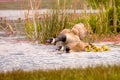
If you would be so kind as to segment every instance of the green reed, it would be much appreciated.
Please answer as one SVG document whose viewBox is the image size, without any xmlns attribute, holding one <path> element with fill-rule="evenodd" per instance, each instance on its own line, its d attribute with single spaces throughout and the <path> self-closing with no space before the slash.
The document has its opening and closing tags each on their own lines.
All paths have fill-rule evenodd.
<svg viewBox="0 0 120 80">
<path fill-rule="evenodd" d="M 65 13 L 65 6 L 66 2 L 64 0 L 64 8 L 61 8 L 61 4 L 60 4 L 59 0 L 58 0 L 57 4 L 58 4 L 57 8 L 53 8 L 50 12 L 51 13 L 46 13 L 42 15 L 36 15 L 36 12 L 34 12 L 33 19 L 30 19 L 28 18 L 29 14 L 29 10 L 27 14 L 26 13 L 25 27 L 26 25 L 25 31 L 26 29 L 26 35 L 27 35 L 29 39 L 36 40 L 40 42 L 46 42 L 44 41 L 50 37 L 55 37 L 59 35 L 57 34 L 61 33 L 59 32 L 65 28 L 69 28 L 72 27 L 73 24 L 72 23 L 71 24 L 72 20 L 71 14 Z M 33 10 L 33 6 L 31 4 L 31 6 Z M 39 16 L 41 17 L 38 17 Z"/>
<path fill-rule="evenodd" d="M 119 26 L 120 22 L 120 17 L 119 19 L 120 11 L 118 2 L 119 4 L 120 2 L 119 0 L 109 0 L 103 1 L 97 0 L 99 1 L 93 0 L 88 0 L 88 1 L 90 4 L 94 9 L 98 9 L 99 11 L 100 12 L 95 15 L 91 14 L 90 17 L 89 21 L 90 20 L 89 24 L 90 24 L 92 29 L 94 33 L 101 34 L 109 34 L 114 33 L 118 33 L 120 32 L 119 28 L 120 30 L 120 24 Z"/>
<path fill-rule="evenodd" d="M 42 38 L 42 41 L 40 40 L 39 41 L 44 42 L 44 41 L 50 37 L 55 37 L 59 35 L 60 31 L 64 29 L 65 28 L 70 28 L 71 26 L 70 22 L 69 15 L 64 15 L 64 13 L 61 13 L 59 16 L 58 13 L 56 10 L 52 10 L 52 13 L 50 14 L 45 15 L 45 17 L 43 21 L 40 20 L 39 23 L 41 28 L 41 32 L 38 34 L 42 34 L 38 36 L 40 37 L 42 37 L 38 39 L 40 39 Z"/>
<path fill-rule="evenodd" d="M 115 5 L 110 7 L 110 3 L 107 2 L 107 1 L 103 3 L 102 2 L 98 3 L 94 0 L 91 1 L 93 2 L 92 5 L 89 4 L 89 3 L 85 2 L 87 1 L 82 1 L 84 2 L 84 6 L 83 8 L 85 12 L 83 13 L 78 14 L 76 13 L 77 1 L 72 4 L 73 3 L 69 3 L 70 6 L 71 4 L 75 7 L 71 8 L 75 11 L 73 12 L 75 13 L 69 14 L 65 12 L 66 10 L 68 7 L 66 0 L 58 0 L 54 2 L 57 3 L 53 6 L 56 6 L 51 9 L 51 13 L 46 13 L 42 15 L 37 15 L 36 13 L 38 12 L 34 12 L 34 17 L 31 21 L 29 18 L 26 18 L 26 32 L 29 39 L 37 40 L 41 43 L 46 42 L 44 41 L 50 37 L 55 37 L 59 35 L 60 31 L 64 29 L 65 28 L 70 28 L 74 25 L 81 22 L 84 23 L 85 27 L 87 28 L 90 33 L 100 35 L 118 33 L 120 32 L 119 30 L 120 28 L 120 16 L 119 18 L 120 12 L 120 7 L 115 4 L 112 5 Z M 99 10 L 99 12 L 97 13 L 86 13 L 87 7 L 88 4 L 92 7 L 91 8 Z M 35 10 L 37 10 L 36 7 L 35 8 Z M 95 5 L 96 6 L 92 6 L 93 5 Z M 37 5 L 33 5 L 35 6 Z M 67 6 L 67 8 L 65 7 Z M 115 9 L 117 10 L 114 10 Z"/>
</svg>

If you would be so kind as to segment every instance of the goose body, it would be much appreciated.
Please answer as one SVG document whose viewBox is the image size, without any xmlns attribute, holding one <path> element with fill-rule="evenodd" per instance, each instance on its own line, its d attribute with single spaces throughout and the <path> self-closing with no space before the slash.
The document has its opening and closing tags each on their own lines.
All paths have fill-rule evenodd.
<svg viewBox="0 0 120 80">
<path fill-rule="evenodd" d="M 70 33 L 72 31 L 69 29 L 64 29 L 59 33 L 62 34 Z"/>
<path fill-rule="evenodd" d="M 85 27 L 83 23 L 79 23 L 79 24 L 74 25 L 72 29 L 71 28 L 71 32 L 75 34 L 76 36 L 77 34 L 82 41 L 84 38 L 84 37 L 88 36 L 89 32 L 88 31 Z"/>
<path fill-rule="evenodd" d="M 73 42 L 79 42 L 80 40 L 78 36 L 73 34 L 74 33 L 67 33 L 63 34 L 60 34 L 58 37 L 54 38 L 49 38 L 47 41 L 47 43 L 53 44 L 58 42 L 61 41 L 65 43 L 65 44 Z"/>
<path fill-rule="evenodd" d="M 69 43 L 64 46 L 62 46 L 60 50 L 68 52 L 73 52 L 85 51 L 86 46 L 90 45 L 89 44 L 82 41 L 78 41 L 80 42 L 73 42 Z M 68 51 L 68 50 L 69 50 L 70 51 Z"/>
</svg>

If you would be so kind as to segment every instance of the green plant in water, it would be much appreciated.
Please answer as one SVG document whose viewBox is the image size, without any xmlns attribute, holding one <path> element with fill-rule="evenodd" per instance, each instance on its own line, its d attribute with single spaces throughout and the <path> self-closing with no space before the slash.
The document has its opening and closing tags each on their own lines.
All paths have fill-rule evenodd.
<svg viewBox="0 0 120 80">
<path fill-rule="evenodd" d="M 25 31 L 27 35 L 27 36 L 29 39 L 33 39 L 34 35 L 34 31 L 33 22 L 31 22 L 31 21 L 27 19 L 25 23 Z"/>
<path fill-rule="evenodd" d="M 71 21 L 67 18 L 69 18 L 68 15 L 63 15 L 62 13 L 59 17 L 57 12 L 53 10 L 51 14 L 49 14 L 51 15 L 47 14 L 45 20 L 44 21 L 40 21 L 39 24 L 41 25 L 41 29 L 42 29 L 40 33 L 42 34 L 41 37 L 42 35 L 42 40 L 38 40 L 42 42 L 43 42 L 50 37 L 54 37 L 58 36 L 61 30 L 65 28 L 70 28 L 71 26 L 72 25 L 68 22 Z"/>
<path fill-rule="evenodd" d="M 44 41 L 50 37 L 54 37 L 58 36 L 59 32 L 63 29 L 66 28 L 70 28 L 71 26 L 71 22 L 72 20 L 68 18 L 72 18 L 71 17 L 70 15 L 65 13 L 65 4 L 66 4 L 64 0 L 64 7 L 63 9 L 62 7 L 60 11 L 60 3 L 59 5 L 58 3 L 58 8 L 57 10 L 56 8 L 51 10 L 51 13 L 49 13 L 42 15 L 45 17 L 42 19 L 38 19 L 37 15 L 34 14 L 34 19 L 30 20 L 28 17 L 28 14 L 26 18 L 26 22 L 25 24 L 26 28 L 25 28 L 28 38 L 30 39 L 39 41 L 40 43 L 43 42 L 41 43 L 46 42 Z M 32 4 L 31 2 L 31 5 L 33 8 Z M 58 2 L 59 3 L 59 0 L 58 1 Z"/>
</svg>

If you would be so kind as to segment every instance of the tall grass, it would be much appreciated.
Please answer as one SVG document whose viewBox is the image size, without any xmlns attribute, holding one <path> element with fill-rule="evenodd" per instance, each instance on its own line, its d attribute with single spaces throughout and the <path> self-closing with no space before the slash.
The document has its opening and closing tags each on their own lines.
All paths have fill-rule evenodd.
<svg viewBox="0 0 120 80">
<path fill-rule="evenodd" d="M 108 23 L 109 25 L 108 18 L 108 13 L 103 11 L 105 10 L 103 9 L 98 11 L 100 12 L 99 13 L 94 15 L 92 14 L 90 14 L 89 23 L 93 31 L 93 33 L 100 34 L 105 34 L 109 33 L 109 30 L 111 29 L 108 29 L 109 27 Z"/>
<path fill-rule="evenodd" d="M 52 10 L 52 13 L 50 14 L 46 14 L 44 20 L 45 21 L 39 21 L 38 25 L 39 24 L 40 24 L 41 32 L 39 33 L 39 37 L 40 37 L 41 35 L 42 39 L 41 38 L 38 38 L 42 40 L 38 40 L 42 42 L 43 42 L 50 37 L 54 37 L 58 36 L 58 35 L 62 29 L 66 28 L 70 28 L 72 25 L 70 18 L 69 20 L 70 16 L 71 15 L 64 15 L 64 13 L 61 13 L 61 15 L 58 15 L 58 12 L 56 10 Z"/>
<path fill-rule="evenodd" d="M 32 10 L 34 6 L 33 15 L 33 19 L 31 20 L 28 18 L 26 18 L 26 32 L 29 38 L 31 39 L 38 40 L 40 43 L 43 42 L 50 37 L 56 37 L 62 29 L 66 28 L 70 28 L 75 24 L 82 22 L 86 25 L 85 26 L 90 32 L 91 33 L 99 35 L 103 34 L 103 35 L 116 33 L 119 32 L 118 30 L 120 23 L 120 18 L 119 20 L 120 11 L 118 6 L 117 8 L 115 2 L 113 3 L 111 7 L 111 3 L 106 1 L 106 3 L 96 3 L 96 1 L 94 0 L 91 1 L 93 2 L 91 6 L 90 4 L 91 9 L 93 4 L 94 6 L 94 8 L 98 10 L 99 10 L 99 12 L 95 14 L 91 12 L 91 13 L 88 14 L 86 13 L 88 2 L 84 1 L 83 10 L 84 8 L 85 13 L 77 14 L 76 15 L 76 11 L 77 3 L 79 2 L 78 0 L 74 1 L 73 6 L 74 13 L 73 14 L 69 14 L 64 11 L 69 7 L 65 4 L 67 4 L 66 0 L 56 0 L 55 3 L 56 3 L 56 7 L 52 8 L 51 12 L 42 15 L 42 18 L 39 18 L 37 17 L 39 16 L 41 17 L 41 15 L 39 15 L 35 14 L 38 12 L 35 12 L 37 7 L 35 6 L 41 6 L 38 4 L 39 5 L 33 4 L 33 6 L 31 2 L 31 8 Z M 34 2 L 35 4 L 35 1 Z"/>
<path fill-rule="evenodd" d="M 56 37 L 62 29 L 67 28 L 69 28 L 73 26 L 74 25 L 72 21 L 73 21 L 72 17 L 71 16 L 73 15 L 69 14 L 66 14 L 65 11 L 65 7 L 66 3 L 64 0 L 64 8 L 61 9 L 61 5 L 59 0 L 56 2 L 58 6 L 56 7 L 58 8 L 53 8 L 50 13 L 42 14 L 44 15 L 39 15 L 39 17 L 38 19 L 38 15 L 34 15 L 37 14 L 33 11 L 34 13 L 33 12 L 33 17 L 32 21 L 31 19 L 29 19 L 28 15 L 29 17 L 29 10 L 28 13 L 26 15 L 26 33 L 29 39 L 38 40 L 40 43 L 43 42 L 41 43 L 46 42 L 44 41 L 50 37 Z M 32 5 L 31 3 L 31 7 L 33 7 Z"/>
<path fill-rule="evenodd" d="M 120 26 L 119 25 L 120 19 L 118 18 L 119 16 L 117 15 L 120 15 L 120 12 L 118 11 L 120 11 L 118 3 L 120 3 L 119 0 L 107 0 L 103 2 L 104 1 L 89 0 L 88 0 L 90 3 L 92 7 L 93 5 L 95 9 L 99 9 L 99 13 L 98 14 L 94 16 L 92 14 L 90 21 L 90 23 L 89 23 L 93 29 L 93 32 L 99 34 L 104 34 L 119 33 L 120 32 L 119 29 Z"/>
<path fill-rule="evenodd" d="M 84 68 L 71 69 L 67 68 L 69 69 L 52 70 L 45 70 L 47 71 L 39 70 L 28 71 L 18 70 L 14 70 L 11 72 L 0 72 L 0 80 L 119 80 L 120 78 L 120 66 L 110 66 L 104 67 L 106 66 L 100 66 L 93 68 L 94 67 L 90 67 L 83 69 Z"/>
<path fill-rule="evenodd" d="M 28 3 L 29 4 L 32 11 L 32 19 L 29 18 L 29 9 L 28 11 L 25 15 L 26 21 L 25 19 L 25 23 L 26 29 L 25 27 L 26 33 L 29 39 L 32 39 L 36 41 L 38 37 L 38 30 L 39 32 L 38 27 L 36 21 L 36 17 L 38 17 L 37 14 L 37 10 L 41 8 L 40 7 L 42 1 L 40 0 L 39 1 L 39 3 L 36 2 L 38 1 L 33 0 L 35 1 L 29 0 Z"/>
</svg>

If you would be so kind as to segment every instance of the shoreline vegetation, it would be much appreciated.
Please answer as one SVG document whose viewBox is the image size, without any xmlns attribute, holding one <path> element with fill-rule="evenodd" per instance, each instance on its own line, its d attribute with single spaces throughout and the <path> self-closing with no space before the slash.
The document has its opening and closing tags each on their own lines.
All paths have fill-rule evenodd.
<svg viewBox="0 0 120 80">
<path fill-rule="evenodd" d="M 76 1 L 70 0 L 71 1 L 63 0 L 50 0 L 52 1 L 46 0 L 34 0 L 36 1 L 28 0 L 16 0 L 18 1 L 10 2 L 0 2 L 0 8 L 7 9 L 7 7 L 13 6 L 10 8 L 14 10 L 14 8 L 22 10 L 27 9 L 28 11 L 24 13 L 25 19 L 25 21 L 20 20 L 22 19 L 20 18 L 19 17 L 18 22 L 22 21 L 22 22 L 21 22 L 24 27 L 24 31 L 28 39 L 35 41 L 36 41 L 39 43 L 45 43 L 45 40 L 49 38 L 50 37 L 56 37 L 59 33 L 59 32 L 65 28 L 70 28 L 74 25 L 78 23 L 82 22 L 90 33 L 93 35 L 92 40 L 96 40 L 96 37 L 99 41 L 99 37 L 96 36 L 101 36 L 111 35 L 115 34 L 115 35 L 120 33 L 120 19 L 119 14 L 120 16 L 119 0 L 113 0 L 102 2 L 102 1 L 88 0 L 84 1 L 80 0 L 81 1 L 75 0 Z M 48 13 L 42 14 L 42 16 L 36 11 L 42 9 L 43 9 L 46 8 L 51 9 L 51 13 Z M 10 31 L 13 30 L 11 31 L 15 30 L 16 31 L 14 27 L 18 26 L 16 24 L 15 26 L 14 20 L 12 24 L 7 21 L 3 20 L 2 23 L 4 24 L 8 23 L 11 24 L 12 27 L 8 27 Z M 66 9 L 72 9 L 73 11 L 73 13 L 66 13 Z M 81 9 L 86 13 L 79 13 L 78 14 L 77 9 Z M 91 10 L 99 10 L 99 12 L 93 14 Z M 87 12 L 88 8 L 91 12 L 88 14 Z M 18 4 L 21 3 L 23 4 Z M 43 7 L 44 6 L 46 7 Z M 31 16 L 33 17 L 30 17 Z"/>
<path fill-rule="evenodd" d="M 120 66 L 115 65 L 113 66 L 99 66 L 92 68 L 94 67 L 89 67 L 84 69 L 84 68 L 71 69 L 67 68 L 68 69 L 52 70 L 44 70 L 46 71 L 40 70 L 27 71 L 19 70 L 13 70 L 12 72 L 10 71 L 3 73 L 5 72 L 0 72 L 0 80 L 74 80 L 72 79 L 77 80 L 119 80 L 120 78 Z"/>
</svg>

